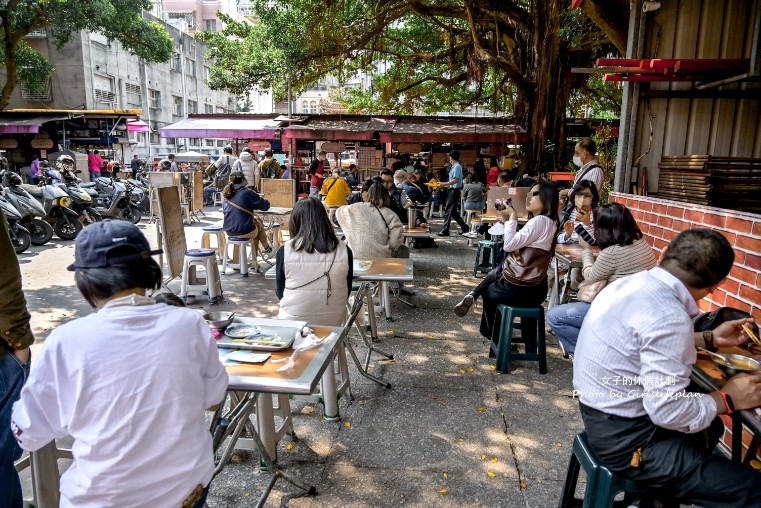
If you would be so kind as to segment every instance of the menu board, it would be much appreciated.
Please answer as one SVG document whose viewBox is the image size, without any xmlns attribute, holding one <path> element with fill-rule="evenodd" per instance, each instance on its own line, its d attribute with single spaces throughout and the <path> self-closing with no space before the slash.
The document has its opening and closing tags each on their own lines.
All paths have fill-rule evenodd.
<svg viewBox="0 0 761 508">
<path fill-rule="evenodd" d="M 192 183 L 192 191 L 193 195 L 192 204 L 192 211 L 202 210 L 203 206 L 203 171 L 192 171 L 193 178 Z"/>
<path fill-rule="evenodd" d="M 380 167 L 382 162 L 382 151 L 378 150 L 374 147 L 370 146 L 360 146 L 356 148 L 357 163 L 358 167 L 362 168 L 375 167 Z"/>
<path fill-rule="evenodd" d="M 292 208 L 295 203 L 295 180 L 291 179 L 265 179 L 261 179 L 262 192 L 264 196 L 269 202 L 271 207 L 279 207 Z"/>
<path fill-rule="evenodd" d="M 158 189 L 159 213 L 160 226 L 163 239 L 163 254 L 166 258 L 170 277 L 174 278 L 182 274 L 184 258 L 187 248 L 178 188 L 173 186 Z"/>
</svg>

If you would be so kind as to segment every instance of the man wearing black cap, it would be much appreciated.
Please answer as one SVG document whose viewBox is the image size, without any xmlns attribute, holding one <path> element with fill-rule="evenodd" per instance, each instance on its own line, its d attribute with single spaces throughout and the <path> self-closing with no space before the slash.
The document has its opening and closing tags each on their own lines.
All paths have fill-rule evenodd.
<svg viewBox="0 0 761 508">
<path fill-rule="evenodd" d="M 311 176 L 310 189 L 310 196 L 320 199 L 321 190 L 325 177 L 324 162 L 327 152 L 322 149 L 318 154 L 316 159 L 313 160 L 308 171 Z"/>
<path fill-rule="evenodd" d="M 204 409 L 215 409 L 224 398 L 229 378 L 219 358 L 213 335 L 201 315 L 190 309 L 156 303 L 145 291 L 161 287 L 162 269 L 151 257 L 155 253 L 139 229 L 127 221 L 105 221 L 90 225 L 77 236 L 74 263 L 70 266 L 81 294 L 98 311 L 60 326 L 50 333 L 13 410 L 11 427 L 22 449 L 35 451 L 54 439 L 69 435 L 75 440 L 72 446 L 74 464 L 61 476 L 61 506 L 202 506 L 214 469 L 212 439 L 204 420 Z"/>
<path fill-rule="evenodd" d="M 460 153 L 456 150 L 452 150 L 449 155 L 451 161 L 451 165 L 449 173 L 449 181 L 438 184 L 441 187 L 449 187 L 445 208 L 445 216 L 443 228 L 438 234 L 438 236 L 449 236 L 450 223 L 453 218 L 461 228 L 461 234 L 465 234 L 469 232 L 469 228 L 466 222 L 462 218 L 457 211 L 457 205 L 460 203 L 461 193 L 463 185 L 463 171 L 459 161 Z"/>
</svg>

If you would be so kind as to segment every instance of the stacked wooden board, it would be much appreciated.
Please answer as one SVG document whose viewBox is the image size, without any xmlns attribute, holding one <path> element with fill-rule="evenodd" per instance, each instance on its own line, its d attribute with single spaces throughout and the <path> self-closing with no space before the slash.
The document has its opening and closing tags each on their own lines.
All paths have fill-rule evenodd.
<svg viewBox="0 0 761 508">
<path fill-rule="evenodd" d="M 658 197 L 680 201 L 750 212 L 761 213 L 761 159 L 718 157 L 703 155 L 688 155 L 686 156 L 664 156 L 659 164 L 659 174 Z"/>
</svg>

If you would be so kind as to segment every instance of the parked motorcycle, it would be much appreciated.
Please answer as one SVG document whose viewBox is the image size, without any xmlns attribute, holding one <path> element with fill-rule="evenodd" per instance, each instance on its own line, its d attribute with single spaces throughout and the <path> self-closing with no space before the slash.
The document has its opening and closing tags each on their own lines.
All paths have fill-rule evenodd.
<svg viewBox="0 0 761 508">
<path fill-rule="evenodd" d="M 71 203 L 71 199 L 65 191 L 53 183 L 53 176 L 58 176 L 55 171 L 48 169 L 41 174 L 40 181 L 40 186 L 35 192 L 33 186 L 23 186 L 34 197 L 42 200 L 43 207 L 47 214 L 44 219 L 53 225 L 54 232 L 60 238 L 64 240 L 71 240 L 75 238 L 83 226 L 77 213 L 68 207 Z"/>
<path fill-rule="evenodd" d="M 53 227 L 49 223 L 42 219 L 46 213 L 41 203 L 27 192 L 22 186 L 23 182 L 21 178 L 17 173 L 7 170 L 0 173 L 2 180 L 2 193 L 14 208 L 20 213 L 21 217 L 19 224 L 27 229 L 31 236 L 31 244 L 38 246 L 43 245 L 51 239 L 54 233 Z"/>
<path fill-rule="evenodd" d="M 56 161 L 57 172 L 58 179 L 62 182 L 57 185 L 68 194 L 71 199 L 70 208 L 77 213 L 81 222 L 86 226 L 102 220 L 102 216 L 93 208 L 93 201 L 91 195 L 79 185 L 83 182 L 76 175 L 82 172 L 79 170 L 75 170 L 75 164 L 73 158 L 67 155 L 62 155 Z"/>
<path fill-rule="evenodd" d="M 132 191 L 135 187 L 126 182 L 120 180 L 103 177 L 98 177 L 94 182 L 81 184 L 81 187 L 90 194 L 93 200 L 95 210 L 103 217 L 117 218 L 129 221 L 136 225 L 140 220 L 141 214 L 140 210 L 131 200 Z"/>
<path fill-rule="evenodd" d="M 5 214 L 9 224 L 9 232 L 14 249 L 17 254 L 21 253 L 27 250 L 31 243 L 31 236 L 28 230 L 19 224 L 22 217 L 21 213 L 3 196 L 0 196 L 0 211 Z"/>
</svg>

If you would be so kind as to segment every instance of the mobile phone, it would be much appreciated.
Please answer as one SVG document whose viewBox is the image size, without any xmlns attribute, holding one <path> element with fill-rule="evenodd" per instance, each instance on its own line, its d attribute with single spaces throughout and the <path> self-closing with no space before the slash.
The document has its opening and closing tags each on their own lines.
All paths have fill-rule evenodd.
<svg viewBox="0 0 761 508">
<path fill-rule="evenodd" d="M 501 211 L 505 210 L 508 207 L 500 200 L 496 200 L 494 206 L 496 210 Z"/>
</svg>

